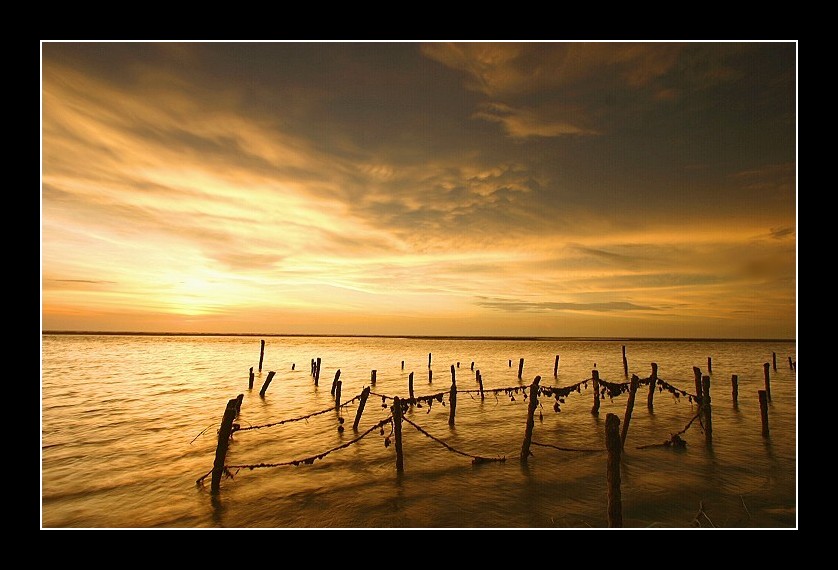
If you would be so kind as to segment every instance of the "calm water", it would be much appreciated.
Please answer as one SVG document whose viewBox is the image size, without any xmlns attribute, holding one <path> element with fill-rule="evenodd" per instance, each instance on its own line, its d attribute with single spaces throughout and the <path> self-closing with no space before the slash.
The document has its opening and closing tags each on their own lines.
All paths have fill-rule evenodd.
<svg viewBox="0 0 838 570">
<path fill-rule="evenodd" d="M 796 373 L 789 369 L 788 356 L 796 360 L 795 342 L 494 340 L 321 337 L 267 337 L 263 371 L 248 390 L 248 367 L 258 369 L 260 337 L 43 335 L 42 340 L 42 436 L 41 523 L 43 528 L 465 528 L 606 527 L 606 453 L 566 451 L 535 445 L 526 464 L 519 462 L 528 404 L 521 393 L 458 394 L 454 428 L 449 426 L 450 364 L 456 365 L 458 390 L 478 388 L 471 362 L 480 370 L 486 390 L 527 386 L 540 374 L 543 386 L 568 386 L 590 377 L 593 365 L 607 382 L 624 382 L 621 345 L 626 345 L 630 374 L 649 377 L 651 361 L 659 363 L 658 377 L 693 394 L 693 365 L 707 374 L 707 356 L 712 357 L 713 443 L 709 448 L 697 421 L 685 432 L 686 450 L 636 447 L 662 442 L 685 427 L 697 410 L 687 399 L 656 391 L 652 414 L 647 407 L 647 387 L 638 390 L 622 463 L 623 518 L 625 527 L 797 528 L 797 424 Z M 226 461 L 228 465 L 288 462 L 316 455 L 351 441 L 390 413 L 379 395 L 369 397 L 357 433 L 352 428 L 358 401 L 336 412 L 330 389 L 338 368 L 345 402 L 370 385 L 370 370 L 378 370 L 374 394 L 407 397 L 410 371 L 417 397 L 446 391 L 444 402 L 409 410 L 406 417 L 455 449 L 473 455 L 508 458 L 506 462 L 472 465 L 470 458 L 449 451 L 408 424 L 403 424 L 404 474 L 396 474 L 394 449 L 376 429 L 364 438 L 309 465 L 234 470 L 235 478 L 223 480 L 218 498 L 211 497 L 209 477 L 201 487 L 195 481 L 212 468 L 219 425 L 228 400 L 244 393 L 238 424 L 245 428 L 330 410 L 302 421 L 235 433 Z M 606 413 L 624 416 L 628 395 L 603 399 L 598 417 L 590 414 L 594 395 L 590 386 L 568 396 L 557 414 L 551 398 L 541 398 L 532 440 L 564 448 L 603 449 Z M 770 361 L 775 351 L 779 370 L 771 371 L 770 438 L 762 437 L 757 390 L 764 388 L 763 363 Z M 320 383 L 315 388 L 309 362 L 322 358 Z M 739 375 L 739 407 L 732 403 L 731 374 Z M 263 399 L 258 393 L 269 370 L 277 373 Z M 523 380 L 517 380 L 518 360 L 525 358 Z M 558 378 L 553 377 L 554 358 L 560 354 Z M 428 353 L 432 353 L 432 383 L 428 374 Z"/>
</svg>

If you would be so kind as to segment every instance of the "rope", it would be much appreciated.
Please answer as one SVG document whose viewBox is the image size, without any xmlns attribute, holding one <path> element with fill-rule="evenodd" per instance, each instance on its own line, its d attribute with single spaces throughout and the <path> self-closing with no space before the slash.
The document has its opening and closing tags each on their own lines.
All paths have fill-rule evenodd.
<svg viewBox="0 0 838 570">
<path fill-rule="evenodd" d="M 468 457 L 472 458 L 472 463 L 476 464 L 488 462 L 506 462 L 506 457 L 490 458 L 469 454 L 458 450 L 441 440 L 435 437 L 407 418 L 403 416 L 402 420 L 411 425 L 424 435 L 429 438 L 435 441 L 450 451 Z"/>
<path fill-rule="evenodd" d="M 334 411 L 336 407 L 332 406 L 329 408 L 303 416 L 283 420 L 276 422 L 254 426 L 234 428 L 233 432 L 240 431 L 244 431 L 253 430 L 277 426 L 282 424 L 304 420 L 315 416 Z M 340 405 L 340 408 L 347 406 L 360 398 L 360 394 Z"/>
<path fill-rule="evenodd" d="M 674 445 L 678 447 L 685 447 L 686 443 L 679 437 L 687 431 L 695 420 L 698 419 L 700 424 L 702 423 L 700 418 L 701 414 L 701 409 L 695 415 L 682 430 L 672 435 L 669 440 L 659 444 L 650 444 L 638 447 L 635 449 L 644 449 L 658 447 L 668 447 Z"/>
<path fill-rule="evenodd" d="M 604 449 L 588 449 L 570 448 L 566 448 L 553 445 L 540 443 L 531 440 L 531 444 L 534 445 L 556 449 L 561 451 L 584 452 L 600 452 L 607 451 Z"/>
</svg>

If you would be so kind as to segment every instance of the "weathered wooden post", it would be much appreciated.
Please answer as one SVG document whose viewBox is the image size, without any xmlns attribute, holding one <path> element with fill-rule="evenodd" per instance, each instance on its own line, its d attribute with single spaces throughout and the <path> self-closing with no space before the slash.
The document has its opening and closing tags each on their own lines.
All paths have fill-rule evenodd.
<svg viewBox="0 0 838 570">
<path fill-rule="evenodd" d="M 478 370 L 476 374 L 477 379 L 479 387 L 481 400 L 484 400 L 484 391 L 482 377 L 480 371 Z"/>
<path fill-rule="evenodd" d="M 265 394 L 275 374 L 275 371 L 269 371 L 264 383 L 260 391 L 260 396 L 264 397 Z"/>
<path fill-rule="evenodd" d="M 622 345 L 622 359 L 623 363 L 624 375 L 626 377 L 628 377 L 628 366 L 626 354 L 626 349 L 625 345 Z"/>
<path fill-rule="evenodd" d="M 433 375 L 433 371 L 429 369 L 428 373 L 429 383 L 429 384 L 432 383 Z"/>
<path fill-rule="evenodd" d="M 432 353 L 429 352 L 428 357 L 428 365 L 429 369 L 431 367 L 432 357 Z"/>
<path fill-rule="evenodd" d="M 769 403 L 771 400 L 770 379 L 769 364 L 765 362 L 764 367 L 765 390 Z"/>
<path fill-rule="evenodd" d="M 375 386 L 376 382 L 377 370 L 373 369 L 372 371 L 371 369 L 371 385 L 374 386 Z"/>
<path fill-rule="evenodd" d="M 236 399 L 236 415 L 238 418 L 243 400 L 244 394 L 239 394 L 237 398 Z"/>
<path fill-rule="evenodd" d="M 357 431 L 365 406 L 367 400 L 370 392 L 370 387 L 368 386 L 362 390 L 359 403 L 352 429 Z"/>
<path fill-rule="evenodd" d="M 652 370 L 649 381 L 649 389 L 647 399 L 647 406 L 650 411 L 653 410 L 653 402 L 657 381 L 657 375 L 658 367 L 657 363 L 651 363 L 651 368 Z"/>
<path fill-rule="evenodd" d="M 452 364 L 450 369 L 451 371 L 452 384 L 454 381 L 455 383 L 456 377 L 455 366 Z"/>
<path fill-rule="evenodd" d="M 731 378 L 732 390 L 732 399 L 735 406 L 738 402 L 738 375 L 732 374 Z"/>
<path fill-rule="evenodd" d="M 403 359 L 401 362 L 401 370 L 404 370 L 404 366 L 405 362 Z"/>
<path fill-rule="evenodd" d="M 403 472 L 404 468 L 402 444 L 402 414 L 401 401 L 399 397 L 394 397 L 393 412 L 393 419 L 396 455 L 396 468 L 399 473 Z"/>
<path fill-rule="evenodd" d="M 599 415 L 598 414 L 600 406 L 599 383 L 599 373 L 597 369 L 592 370 L 593 388 L 593 406 L 590 412 L 595 415 Z"/>
<path fill-rule="evenodd" d="M 232 425 L 236 415 L 236 399 L 230 399 L 226 406 L 219 431 L 216 453 L 212 472 L 211 487 L 211 492 L 214 494 L 219 493 L 221 476 L 223 475 L 224 465 L 232 431 Z"/>
<path fill-rule="evenodd" d="M 341 375 L 341 371 L 342 370 L 338 369 L 335 374 L 332 385 L 331 384 L 330 394 L 334 396 L 336 390 L 336 386 L 339 381 L 340 375 Z"/>
<path fill-rule="evenodd" d="M 511 369 L 511 364 L 512 360 L 510 359 L 509 358 L 508 365 Z"/>
<path fill-rule="evenodd" d="M 471 364 L 470 370 L 473 371 L 474 371 L 474 361 L 472 361 Z"/>
<path fill-rule="evenodd" d="M 457 398 L 457 389 L 455 377 L 455 369 L 453 364 L 451 367 L 452 378 L 452 382 L 449 395 L 449 426 L 454 426 L 455 422 L 455 414 Z"/>
<path fill-rule="evenodd" d="M 791 356 L 789 356 L 788 359 L 790 370 L 794 370 L 794 366 L 793 361 Z"/>
<path fill-rule="evenodd" d="M 295 363 L 292 363 L 292 368 L 291 368 L 293 372 L 295 369 Z"/>
<path fill-rule="evenodd" d="M 712 374 L 712 359 L 709 355 L 707 358 L 707 360 L 708 374 Z"/>
<path fill-rule="evenodd" d="M 629 393 L 625 412 L 621 435 L 621 445 L 624 447 L 631 418 L 637 390 L 639 383 L 639 377 L 636 375 L 632 375 L 630 382 Z"/>
<path fill-rule="evenodd" d="M 265 345 L 265 340 L 263 339 L 260 344 L 260 351 L 259 366 L 258 368 L 259 372 L 262 372 L 263 361 Z"/>
<path fill-rule="evenodd" d="M 710 392 L 710 376 L 704 375 L 702 378 L 702 399 L 701 408 L 704 418 L 704 427 L 706 443 L 708 446 L 712 445 L 712 416 Z"/>
<path fill-rule="evenodd" d="M 703 392 L 701 376 L 702 377 L 700 368 L 694 366 L 693 368 L 695 383 L 696 396 L 697 404 L 701 405 L 700 404 L 702 399 L 702 390 Z"/>
<path fill-rule="evenodd" d="M 622 527 L 621 482 L 620 468 L 622 447 L 620 436 L 620 420 L 614 413 L 608 413 L 606 417 L 605 430 L 606 448 L 608 453 L 606 474 L 607 482 L 607 515 L 608 527 L 615 528 Z"/>
<path fill-rule="evenodd" d="M 342 383 L 339 379 L 336 383 L 335 390 L 335 410 L 339 410 L 340 409 L 340 405 L 341 391 Z"/>
<path fill-rule="evenodd" d="M 768 401 L 767 392 L 764 390 L 759 390 L 758 393 L 760 407 L 762 428 L 762 437 L 769 437 L 768 412 Z"/>
<path fill-rule="evenodd" d="M 412 403 L 414 399 L 414 372 L 410 372 L 409 375 L 408 382 L 409 386 L 409 395 L 412 405 Z"/>
<path fill-rule="evenodd" d="M 554 365 L 554 378 L 557 378 L 558 371 L 559 365 L 560 355 L 556 355 Z"/>
<path fill-rule="evenodd" d="M 523 357 L 519 359 L 518 375 L 518 379 L 522 379 L 522 375 L 524 363 L 524 359 Z"/>
<path fill-rule="evenodd" d="M 529 392 L 529 401 L 525 433 L 520 458 L 521 462 L 526 462 L 531 453 L 530 449 L 532 438 L 532 434 L 534 427 L 534 414 L 538 404 L 538 396 L 539 384 L 542 377 L 536 376 L 531 384 Z"/>
<path fill-rule="evenodd" d="M 252 389 L 253 388 L 254 380 L 254 376 L 253 367 L 250 367 L 249 372 L 249 376 L 248 389 Z"/>
<path fill-rule="evenodd" d="M 776 352 L 772 352 L 772 361 L 773 369 L 776 373 L 777 369 L 777 363 Z"/>
<path fill-rule="evenodd" d="M 321 358 L 317 356 L 315 364 L 315 376 L 314 374 L 315 381 L 314 383 L 316 387 L 317 386 L 319 385 L 319 380 L 321 369 Z"/>
<path fill-rule="evenodd" d="M 311 360 L 311 372 L 310 374 L 313 378 L 315 371 L 315 361 L 313 357 Z"/>
</svg>

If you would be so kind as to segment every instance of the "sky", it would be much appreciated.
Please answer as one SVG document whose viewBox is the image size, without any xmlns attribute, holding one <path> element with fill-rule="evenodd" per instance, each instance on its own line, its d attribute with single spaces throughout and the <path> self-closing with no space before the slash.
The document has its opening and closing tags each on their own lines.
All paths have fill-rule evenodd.
<svg viewBox="0 0 838 570">
<path fill-rule="evenodd" d="M 43 42 L 41 46 L 41 323 L 43 330 L 316 334 L 747 338 L 797 338 L 797 42 Z"/>
</svg>

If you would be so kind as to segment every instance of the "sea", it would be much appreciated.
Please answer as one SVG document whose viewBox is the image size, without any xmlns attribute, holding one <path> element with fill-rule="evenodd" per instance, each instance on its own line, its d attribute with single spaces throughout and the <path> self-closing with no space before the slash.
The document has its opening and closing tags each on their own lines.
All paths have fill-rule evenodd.
<svg viewBox="0 0 838 570">
<path fill-rule="evenodd" d="M 731 340 L 544 338 L 485 338 L 45 333 L 41 335 L 40 496 L 41 529 L 565 529 L 584 530 L 616 528 L 607 506 L 617 497 L 607 482 L 606 418 L 613 413 L 628 428 L 619 460 L 619 505 L 622 529 L 797 529 L 797 344 L 795 340 Z M 211 475 L 219 446 L 219 431 L 230 399 L 239 403 L 217 490 L 213 492 Z M 710 422 L 697 412 L 695 368 L 710 379 Z M 399 435 L 392 418 L 394 398 L 408 399 Z M 539 377 L 529 439 L 527 429 L 535 378 Z M 657 363 L 657 381 L 649 403 L 652 363 Z M 630 377 L 640 379 L 631 409 Z M 759 390 L 771 393 L 763 416 Z M 397 438 L 401 445 L 401 470 L 397 464 Z M 685 445 L 667 445 L 675 434 Z M 597 391 L 592 384 L 595 373 L 602 380 Z M 598 394 L 599 411 L 591 412 Z"/>
</svg>

